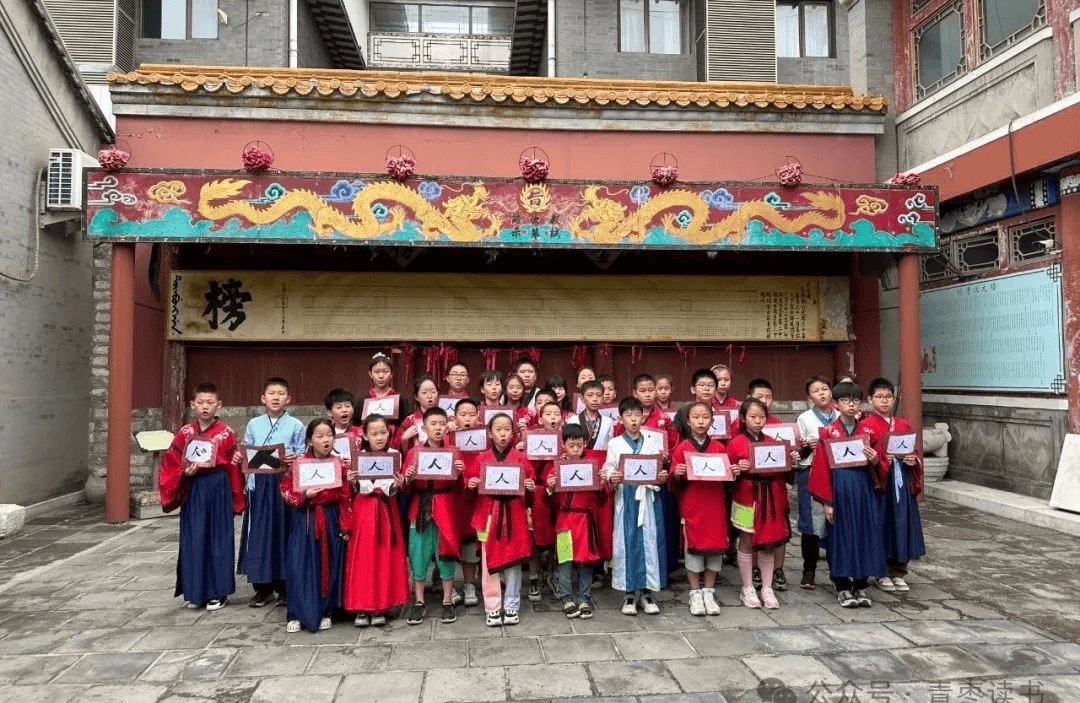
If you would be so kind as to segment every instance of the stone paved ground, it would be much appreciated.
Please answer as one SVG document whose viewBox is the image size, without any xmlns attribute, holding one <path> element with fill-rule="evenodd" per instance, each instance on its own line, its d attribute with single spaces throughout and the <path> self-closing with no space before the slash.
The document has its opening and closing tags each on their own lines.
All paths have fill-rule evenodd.
<svg viewBox="0 0 1080 703">
<path fill-rule="evenodd" d="M 344 619 L 327 632 L 286 634 L 283 608 L 246 608 L 249 587 L 240 580 L 234 604 L 216 613 L 185 609 L 172 595 L 178 521 L 166 518 L 117 527 L 101 525 L 99 507 L 83 506 L 33 521 L 18 537 L 0 542 L 0 701 L 242 702 L 299 699 L 304 703 L 404 701 L 415 702 L 592 699 L 615 703 L 774 701 L 778 703 L 904 701 L 935 703 L 1043 703 L 1080 701 L 1080 538 L 1020 524 L 931 499 L 923 507 L 930 556 L 912 566 L 912 593 L 900 597 L 873 590 L 874 608 L 853 610 L 839 608 L 830 589 L 781 593 L 782 608 L 769 613 L 739 607 L 735 588 L 724 584 L 717 592 L 725 607 L 720 617 L 692 618 L 685 608 L 686 582 L 674 584 L 659 616 L 623 617 L 614 593 L 598 593 L 595 619 L 568 622 L 550 600 L 528 606 L 516 628 L 486 629 L 476 607 L 448 626 L 431 619 L 414 628 L 396 620 L 384 629 L 357 629 Z M 796 574 L 798 547 L 790 546 L 789 577 Z M 736 571 L 726 568 L 722 576 L 728 584 L 738 581 Z"/>
</svg>

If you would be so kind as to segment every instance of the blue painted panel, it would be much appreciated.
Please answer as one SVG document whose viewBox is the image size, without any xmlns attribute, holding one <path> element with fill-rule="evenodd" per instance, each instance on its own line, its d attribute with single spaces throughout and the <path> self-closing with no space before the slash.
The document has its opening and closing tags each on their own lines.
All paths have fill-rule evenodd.
<svg viewBox="0 0 1080 703">
<path fill-rule="evenodd" d="M 1065 388 L 1061 279 L 1060 265 L 1055 264 L 1045 268 L 926 291 L 921 296 L 922 387 L 929 389 L 976 389 L 1049 392 L 1063 395 Z"/>
</svg>

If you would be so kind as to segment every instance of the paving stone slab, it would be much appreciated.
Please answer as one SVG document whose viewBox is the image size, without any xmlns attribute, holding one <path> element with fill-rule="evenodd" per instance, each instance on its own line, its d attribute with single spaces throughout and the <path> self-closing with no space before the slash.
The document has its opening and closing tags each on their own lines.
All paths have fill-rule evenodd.
<svg viewBox="0 0 1080 703">
<path fill-rule="evenodd" d="M 345 677 L 339 687 L 335 703 L 416 703 L 420 700 L 425 676 L 423 672 L 397 672 L 392 676 L 381 674 L 352 674 Z"/>
<path fill-rule="evenodd" d="M 531 664 L 542 661 L 542 655 L 538 638 L 500 638 L 498 639 L 478 639 L 469 641 L 469 665 L 475 667 L 506 666 L 513 666 Z"/>
<path fill-rule="evenodd" d="M 708 629 L 710 626 L 707 620 L 715 620 L 719 617 L 704 618 L 691 615 L 685 607 L 676 608 L 662 608 L 658 615 L 650 615 L 640 612 L 636 617 L 644 630 L 658 632 L 683 632 Z"/>
<path fill-rule="evenodd" d="M 827 667 L 844 682 L 868 683 L 880 681 L 911 681 L 918 678 L 911 668 L 888 652 L 880 651 L 861 651 L 855 652 L 821 653 L 817 655 Z"/>
<path fill-rule="evenodd" d="M 258 679 L 245 679 L 233 678 L 229 679 L 182 681 L 171 685 L 168 694 L 160 703 L 248 703 L 259 683 Z"/>
<path fill-rule="evenodd" d="M 431 641 L 427 642 L 409 642 L 395 644 L 388 662 L 388 669 L 393 670 L 429 670 L 439 668 L 455 668 L 468 666 L 469 661 L 468 644 L 464 642 L 452 641 Z"/>
<path fill-rule="evenodd" d="M 493 627 L 487 627 L 484 618 L 474 617 L 459 618 L 456 622 L 449 624 L 443 624 L 430 614 L 433 610 L 429 605 L 428 612 L 433 624 L 433 638 L 441 640 L 456 640 L 476 638 L 497 638 L 505 636 L 502 629 L 511 629 L 513 628 Z M 523 619 L 528 615 L 522 615 Z"/>
<path fill-rule="evenodd" d="M 139 677 L 139 681 L 156 682 L 171 682 L 181 680 L 214 679 L 222 675 L 237 653 L 236 648 L 211 648 L 209 649 L 182 649 L 163 652 L 150 668 Z"/>
<path fill-rule="evenodd" d="M 161 685 L 147 684 L 133 684 L 129 685 L 104 685 L 92 686 L 81 693 L 74 698 L 74 703 L 115 703 L 120 700 L 126 703 L 156 703 L 166 692 L 166 687 Z"/>
<path fill-rule="evenodd" d="M 391 619 L 386 626 L 361 628 L 358 644 L 390 643 L 416 641 L 428 641 L 432 639 L 436 619 L 430 618 L 417 625 L 413 626 L 407 625 L 403 619 Z"/>
<path fill-rule="evenodd" d="M 725 697 L 722 693 L 716 692 L 711 692 L 707 693 L 690 693 L 670 695 L 642 696 L 638 698 L 639 703 L 727 703 L 730 701 L 733 703 L 739 699 L 730 699 Z"/>
<path fill-rule="evenodd" d="M 691 692 L 714 692 L 720 689 L 742 691 L 750 690 L 758 684 L 758 679 L 739 659 L 729 658 L 701 658 L 689 660 L 677 660 L 665 662 L 669 671 L 684 691 Z"/>
<path fill-rule="evenodd" d="M 52 684 L 48 685 L 23 685 L 7 687 L 4 691 L 5 696 L 10 696 L 12 701 L 20 703 L 68 703 L 89 687 L 85 685 L 65 685 Z"/>
<path fill-rule="evenodd" d="M 107 653 L 87 654 L 57 677 L 55 683 L 111 683 L 121 681 L 132 681 L 150 666 L 160 655 L 155 652 L 131 652 L 129 653 Z"/>
<path fill-rule="evenodd" d="M 788 606 L 784 606 L 779 609 L 766 611 L 766 615 L 779 626 L 812 625 L 838 623 L 840 619 L 822 607 L 820 603 L 813 603 Z"/>
<path fill-rule="evenodd" d="M 307 674 L 338 674 L 371 673 L 385 671 L 388 667 L 392 649 L 391 645 L 358 645 L 354 646 L 320 646 L 316 648 L 315 653 L 305 672 Z"/>
<path fill-rule="evenodd" d="M 284 623 L 279 624 L 259 623 L 257 624 L 222 624 L 217 627 L 219 631 L 216 637 L 211 640 L 212 646 L 223 647 L 275 646 L 289 644 L 294 641 L 293 635 L 298 633 L 287 633 Z M 200 627 L 208 621 L 204 620 L 199 623 Z M 182 630 L 184 626 L 177 626 Z"/>
<path fill-rule="evenodd" d="M 956 623 L 956 627 L 963 632 L 968 633 L 968 641 L 997 643 L 1010 642 L 1026 642 L 1047 641 L 1048 638 L 1018 623 L 1011 622 L 1007 620 L 967 620 Z"/>
<path fill-rule="evenodd" d="M 220 625 L 204 624 L 200 623 L 196 625 L 153 628 L 143 631 L 144 635 L 130 647 L 128 651 L 141 651 L 189 649 L 200 649 L 206 647 L 219 636 L 224 626 Z"/>
<path fill-rule="evenodd" d="M 959 620 L 962 616 L 957 610 L 943 606 L 940 602 L 908 600 L 910 601 L 901 602 L 891 607 L 893 612 L 909 620 Z"/>
<path fill-rule="evenodd" d="M 520 617 L 520 624 L 513 626 L 507 626 L 502 628 L 505 637 L 524 637 L 568 635 L 573 633 L 571 621 L 560 611 L 548 613 L 522 613 Z"/>
<path fill-rule="evenodd" d="M 963 645 L 962 648 L 1005 674 L 1068 674 L 1077 673 L 1077 669 L 1072 664 L 1067 657 L 1042 649 L 1035 643 L 1017 643 L 1008 642 L 997 644 L 988 644 L 984 643 Z"/>
<path fill-rule="evenodd" d="M 250 699 L 251 703 L 276 703 L 289 700 L 301 700 L 305 703 L 332 703 L 337 692 L 341 680 L 341 676 L 285 676 L 263 679 L 259 684 Z"/>
<path fill-rule="evenodd" d="M 80 655 L 12 655 L 0 657 L 0 684 L 45 684 L 58 674 L 79 660 Z"/>
<path fill-rule="evenodd" d="M 592 696 L 592 689 L 588 674 L 583 664 L 560 664 L 558 665 L 530 665 L 507 667 L 510 700 L 515 701 L 526 699 L 559 697 Z"/>
<path fill-rule="evenodd" d="M 90 629 L 117 628 L 125 627 L 145 611 L 143 609 L 133 608 L 132 609 L 87 611 L 62 611 L 57 613 L 58 616 L 71 616 L 62 622 L 63 629 L 76 630 Z M 40 621 L 40 617 L 34 616 L 35 623 Z M 131 625 L 133 629 L 141 626 Z M 60 628 L 60 622 L 56 626 Z"/>
<path fill-rule="evenodd" d="M 909 647 L 910 643 L 894 631 L 879 623 L 851 623 L 835 625 L 823 625 L 819 629 L 831 638 L 841 651 L 861 651 L 883 649 L 904 648 Z"/>
<path fill-rule="evenodd" d="M 616 647 L 622 658 L 626 660 L 669 659 L 695 658 L 697 654 L 686 641 L 681 633 L 673 632 L 639 632 L 637 633 L 623 633 L 613 637 Z"/>
<path fill-rule="evenodd" d="M 148 608 L 130 620 L 127 624 L 133 627 L 149 627 L 183 625 L 190 625 L 200 620 L 204 617 L 213 614 L 199 609 L 188 609 L 179 604 L 172 604 L 167 606 Z"/>
<path fill-rule="evenodd" d="M 841 622 L 868 623 L 899 621 L 906 621 L 905 617 L 895 612 L 890 608 L 878 603 L 869 608 L 844 608 L 840 606 L 834 596 L 820 606 L 833 615 Z"/>
<path fill-rule="evenodd" d="M 974 677 L 999 675 L 1003 672 L 955 645 L 926 646 L 918 649 L 897 650 L 892 653 L 907 665 L 924 681 L 936 681 Z"/>
<path fill-rule="evenodd" d="M 760 654 L 743 657 L 742 662 L 760 679 L 774 678 L 789 687 L 803 687 L 818 684 L 832 685 L 840 683 L 840 679 L 835 675 L 820 661 L 814 657 L 805 655 L 787 654 L 767 655 Z"/>
<path fill-rule="evenodd" d="M 748 654 L 768 652 L 766 646 L 759 640 L 751 636 L 746 630 L 729 629 L 686 633 L 684 636 L 700 657 L 736 657 Z"/>
<path fill-rule="evenodd" d="M 638 617 L 627 617 L 616 611 L 594 611 L 594 617 L 587 620 L 582 620 L 578 618 L 568 619 L 575 634 L 617 633 L 642 631 L 643 628 Z"/>
<path fill-rule="evenodd" d="M 639 695 L 677 693 L 681 692 L 679 686 L 661 661 L 634 661 L 630 662 L 594 662 L 587 665 L 597 693 L 602 696 Z"/>
<path fill-rule="evenodd" d="M 433 670 L 426 673 L 421 703 L 446 703 L 468 701 L 499 701 L 506 700 L 506 674 L 502 668 L 466 668 Z"/>
<path fill-rule="evenodd" d="M 241 648 L 232 663 L 225 672 L 225 676 L 252 677 L 299 675 L 303 674 L 311 660 L 314 653 L 314 647 L 306 646 L 269 646 L 267 647 L 251 647 Z"/>
<path fill-rule="evenodd" d="M 148 631 L 143 629 L 127 629 L 102 628 L 98 629 L 88 629 L 80 631 L 72 630 L 63 630 L 69 634 L 69 639 L 57 647 L 53 651 L 57 653 L 104 652 L 119 652 L 128 651 L 132 646 L 146 635 Z"/>
<path fill-rule="evenodd" d="M 602 661 L 609 661 L 619 659 L 610 635 L 581 635 L 545 638 L 540 641 L 546 661 L 550 663 Z"/>
<path fill-rule="evenodd" d="M 886 623 L 886 627 L 912 643 L 919 646 L 972 641 L 972 633 L 959 629 L 956 623 L 948 621 L 905 621 L 896 623 Z"/>
<path fill-rule="evenodd" d="M 836 649 L 836 643 L 819 629 L 811 627 L 792 628 L 786 627 L 769 630 L 753 631 L 752 636 L 762 643 L 770 651 L 779 653 L 786 652 L 807 652 L 830 651 Z"/>
<path fill-rule="evenodd" d="M 725 630 L 733 628 L 768 628 L 777 627 L 777 622 L 773 620 L 761 609 L 752 609 L 741 605 L 737 607 L 723 607 L 720 615 L 703 618 L 707 628 Z"/>
</svg>

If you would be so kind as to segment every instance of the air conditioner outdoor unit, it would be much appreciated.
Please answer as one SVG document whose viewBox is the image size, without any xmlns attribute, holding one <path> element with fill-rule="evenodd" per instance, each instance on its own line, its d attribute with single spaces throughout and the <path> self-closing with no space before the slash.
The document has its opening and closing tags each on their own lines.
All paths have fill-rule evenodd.
<svg viewBox="0 0 1080 703">
<path fill-rule="evenodd" d="M 83 204 L 83 169 L 100 166 L 91 155 L 76 149 L 59 148 L 50 149 L 50 153 L 46 184 L 46 209 L 50 211 L 81 211 Z"/>
</svg>

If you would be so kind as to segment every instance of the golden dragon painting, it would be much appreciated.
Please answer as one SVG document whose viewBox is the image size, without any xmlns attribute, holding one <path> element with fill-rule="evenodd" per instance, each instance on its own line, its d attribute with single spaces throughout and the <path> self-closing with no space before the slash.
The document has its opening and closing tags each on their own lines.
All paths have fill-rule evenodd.
<svg viewBox="0 0 1080 703">
<path fill-rule="evenodd" d="M 197 212 L 214 221 L 238 215 L 255 224 L 270 224 L 293 210 L 305 211 L 311 215 L 315 232 L 319 237 L 331 237 L 337 232 L 356 239 L 368 239 L 396 231 L 406 219 L 406 208 L 412 211 L 420 226 L 420 231 L 427 240 L 444 235 L 455 241 L 477 241 L 497 235 L 501 227 L 501 219 L 480 206 L 488 196 L 484 185 L 474 184 L 472 193 L 448 199 L 440 212 L 413 189 L 397 183 L 376 182 L 366 185 L 351 202 L 352 215 L 347 215 L 309 189 L 291 189 L 267 207 L 260 208 L 237 196 L 250 182 L 244 180 L 224 179 L 209 182 L 201 188 Z M 388 208 L 387 216 L 383 222 L 373 213 L 372 206 L 381 202 Z M 487 222 L 481 227 L 477 222 Z"/>
<path fill-rule="evenodd" d="M 483 184 L 472 184 L 472 192 L 448 199 L 439 209 L 408 186 L 390 182 L 370 182 L 351 201 L 352 215 L 345 213 L 312 191 L 294 188 L 263 208 L 237 196 L 251 181 L 226 179 L 208 182 L 201 188 L 197 211 L 206 218 L 217 221 L 239 215 L 254 224 L 271 224 L 295 209 L 311 214 L 316 236 L 329 237 L 337 233 L 356 239 L 368 239 L 395 232 L 406 222 L 409 210 L 426 240 L 444 236 L 456 242 L 476 242 L 498 236 L 503 218 L 486 207 L 489 192 Z M 795 233 L 814 226 L 828 233 L 842 228 L 846 221 L 844 203 L 838 194 L 817 191 L 802 194 L 811 209 L 799 212 L 781 209 L 762 200 L 742 203 L 723 218 L 709 225 L 710 207 L 699 194 L 684 190 L 665 191 L 655 195 L 628 215 L 626 207 L 615 200 L 600 196 L 596 187 L 589 186 L 582 191 L 583 207 L 568 227 L 574 238 L 593 244 L 611 244 L 643 241 L 658 217 L 666 232 L 692 244 L 703 245 L 726 240 L 735 243 L 741 241 L 751 220 L 756 219 L 783 232 Z M 371 209 L 378 204 L 387 209 L 384 217 L 377 217 Z"/>
</svg>

